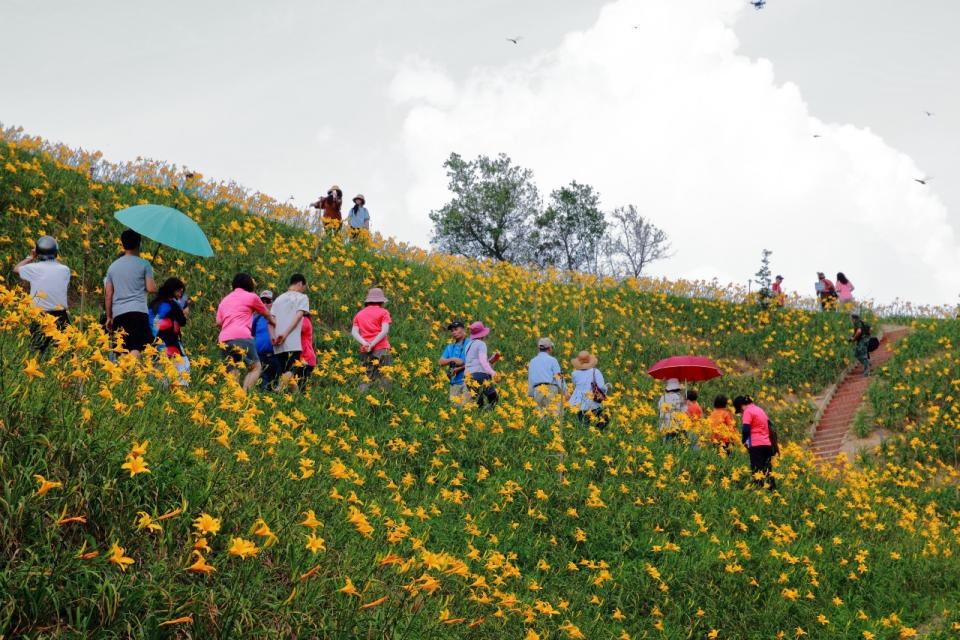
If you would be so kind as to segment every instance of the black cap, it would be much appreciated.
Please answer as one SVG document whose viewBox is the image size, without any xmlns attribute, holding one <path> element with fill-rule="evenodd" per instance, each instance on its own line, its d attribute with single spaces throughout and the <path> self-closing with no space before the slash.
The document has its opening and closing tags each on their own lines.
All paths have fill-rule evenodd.
<svg viewBox="0 0 960 640">
<path fill-rule="evenodd" d="M 460 320 L 453 320 L 447 327 L 447 331 L 452 330 L 456 328 L 465 328 L 465 323 Z"/>
</svg>

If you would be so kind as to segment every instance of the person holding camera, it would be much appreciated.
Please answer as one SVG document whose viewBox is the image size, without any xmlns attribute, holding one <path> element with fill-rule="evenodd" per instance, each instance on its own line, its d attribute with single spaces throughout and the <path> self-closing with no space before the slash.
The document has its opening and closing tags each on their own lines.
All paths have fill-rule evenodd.
<svg viewBox="0 0 960 640">
<path fill-rule="evenodd" d="M 452 403 L 458 406 L 463 406 L 470 400 L 471 395 L 464 382 L 465 372 L 466 353 L 471 341 L 466 337 L 466 330 L 465 323 L 460 320 L 455 320 L 446 327 L 454 341 L 446 346 L 438 362 L 441 367 L 446 367 L 446 372 L 450 382 L 449 387 L 449 398 Z"/>
</svg>

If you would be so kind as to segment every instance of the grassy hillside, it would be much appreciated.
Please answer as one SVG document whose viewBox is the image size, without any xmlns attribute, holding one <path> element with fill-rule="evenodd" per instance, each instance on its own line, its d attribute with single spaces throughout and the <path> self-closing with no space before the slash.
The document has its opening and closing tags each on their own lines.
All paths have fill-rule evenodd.
<svg viewBox="0 0 960 640">
<path fill-rule="evenodd" d="M 231 186 L 187 182 L 175 168 L 149 163 L 108 168 L 93 158 L 6 134 L 0 148 L 0 271 L 4 276 L 0 314 L 0 481 L 0 633 L 7 636 L 374 637 L 580 638 L 910 637 L 915 631 L 948 638 L 960 622 L 960 501 L 939 465 L 903 466 L 888 460 L 840 479 L 818 473 L 800 443 L 814 414 L 810 398 L 838 375 L 848 361 L 845 318 L 790 309 L 771 314 L 723 300 L 682 296 L 683 285 L 621 284 L 438 256 L 378 239 L 369 247 L 314 237 L 290 225 L 296 214 Z M 156 364 L 103 357 L 108 345 L 97 324 L 102 274 L 117 251 L 114 210 L 141 202 L 170 203 L 198 220 L 218 254 L 205 261 L 166 250 L 153 257 L 158 278 L 181 276 L 199 303 L 184 337 L 195 364 L 190 388 L 169 390 Z M 318 319 L 318 370 L 306 395 L 244 395 L 226 377 L 216 354 L 213 310 L 236 270 L 245 270 L 276 291 L 293 271 L 306 273 Z M 776 461 L 781 491 L 771 494 L 751 489 L 747 456 L 663 445 L 656 436 L 652 402 L 659 391 L 643 371 L 660 357 L 689 351 L 714 356 L 730 374 L 702 387 L 707 402 L 715 392 L 753 393 L 794 441 Z M 562 363 L 583 348 L 594 350 L 612 387 L 610 428 L 602 432 L 539 418 L 525 395 L 525 364 L 541 334 L 553 337 Z M 84 308 L 48 360 L 35 363 L 26 342 L 31 313 L 10 269 L 42 232 L 61 238 L 62 258 L 76 272 L 73 299 Z M 445 402 L 445 377 L 433 364 L 446 338 L 442 328 L 451 318 L 482 319 L 493 328 L 490 345 L 504 352 L 502 401 L 493 413 L 457 412 Z M 348 327 L 367 287 L 377 284 L 388 292 L 397 360 L 390 392 L 358 393 L 360 368 Z"/>
</svg>

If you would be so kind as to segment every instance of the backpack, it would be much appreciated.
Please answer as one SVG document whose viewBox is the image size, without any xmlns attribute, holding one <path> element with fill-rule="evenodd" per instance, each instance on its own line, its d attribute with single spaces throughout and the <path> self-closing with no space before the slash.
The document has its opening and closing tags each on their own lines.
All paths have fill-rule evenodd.
<svg viewBox="0 0 960 640">
<path fill-rule="evenodd" d="M 159 322 L 160 318 L 158 317 L 160 310 L 164 304 L 170 305 L 166 302 L 162 302 L 154 308 L 154 306 L 149 307 L 148 312 L 148 321 L 152 334 L 154 338 L 158 337 L 159 331 Z"/>
<path fill-rule="evenodd" d="M 867 343 L 867 347 L 868 353 L 872 353 L 878 349 L 880 345 L 880 340 L 875 337 L 869 337 Z"/>
</svg>

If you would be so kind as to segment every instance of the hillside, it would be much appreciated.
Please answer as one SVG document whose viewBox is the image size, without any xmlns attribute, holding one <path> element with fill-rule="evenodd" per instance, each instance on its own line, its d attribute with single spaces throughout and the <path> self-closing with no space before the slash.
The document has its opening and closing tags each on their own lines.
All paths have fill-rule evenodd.
<svg viewBox="0 0 960 640">
<path fill-rule="evenodd" d="M 176 168 L 150 163 L 118 167 L 6 131 L 0 145 L 1 383 L 0 632 L 3 636 L 366 637 L 590 638 L 905 637 L 950 637 L 960 626 L 960 502 L 949 455 L 927 455 L 933 442 L 943 450 L 956 430 L 952 387 L 960 362 L 952 353 L 958 323 L 922 321 L 871 391 L 878 423 L 919 432 L 924 447 L 890 440 L 887 453 L 844 475 L 816 469 L 802 443 L 814 415 L 812 400 L 848 363 L 847 318 L 792 309 L 766 313 L 724 299 L 682 296 L 684 285 L 609 282 L 430 254 L 378 238 L 369 247 L 302 232 L 295 213 L 234 186 L 187 182 Z M 123 357 L 114 365 L 98 323 L 103 272 L 118 250 L 114 210 L 145 201 L 176 206 L 205 229 L 218 255 L 205 261 L 164 249 L 153 260 L 158 280 L 178 274 L 198 304 L 184 335 L 194 366 L 190 388 L 168 390 L 156 365 Z M 318 367 L 307 394 L 245 396 L 227 377 L 217 355 L 213 310 L 239 269 L 276 291 L 295 270 L 306 274 L 317 319 Z M 746 454 L 687 449 L 660 443 L 653 421 L 656 385 L 643 371 L 658 358 L 690 351 L 716 358 L 729 375 L 701 387 L 704 405 L 717 393 L 752 393 L 776 420 L 789 444 L 775 462 L 781 485 L 777 494 L 753 490 Z M 539 419 L 526 395 L 526 365 L 541 334 L 553 337 L 562 364 L 582 349 L 592 349 L 612 386 L 610 427 L 603 432 Z M 74 269 L 73 301 L 84 305 L 48 360 L 36 363 L 26 341 L 31 312 L 11 270 L 43 232 L 60 238 L 63 261 Z M 446 377 L 435 366 L 451 318 L 481 319 L 494 329 L 489 344 L 503 352 L 501 402 L 493 412 L 456 411 L 445 400 Z M 393 317 L 394 389 L 368 394 L 357 391 L 361 369 L 348 328 L 368 286 L 384 287 Z M 134 474 L 122 467 L 136 449 L 150 471 Z M 937 384 L 913 394 L 912 384 L 933 377 Z"/>
</svg>

